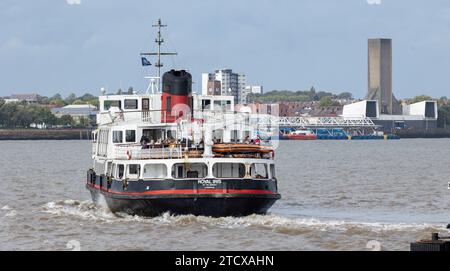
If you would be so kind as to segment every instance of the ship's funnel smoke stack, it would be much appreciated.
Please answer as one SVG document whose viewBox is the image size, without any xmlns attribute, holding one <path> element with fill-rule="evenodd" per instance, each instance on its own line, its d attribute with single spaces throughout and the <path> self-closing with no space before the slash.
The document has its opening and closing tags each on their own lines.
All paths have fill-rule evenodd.
<svg viewBox="0 0 450 271">
<path fill-rule="evenodd" d="M 163 92 L 168 94 L 175 95 L 190 95 L 192 92 L 192 77 L 190 73 L 184 70 L 173 70 L 166 72 L 163 76 Z"/>
<path fill-rule="evenodd" d="M 187 110 L 182 110 L 178 112 L 177 108 L 188 108 L 192 109 L 192 77 L 190 73 L 184 70 L 172 70 L 163 74 L 163 92 L 161 97 L 162 99 L 162 110 L 164 111 L 162 115 L 162 122 L 174 122 L 177 118 L 182 117 L 180 114 L 185 115 Z"/>
</svg>

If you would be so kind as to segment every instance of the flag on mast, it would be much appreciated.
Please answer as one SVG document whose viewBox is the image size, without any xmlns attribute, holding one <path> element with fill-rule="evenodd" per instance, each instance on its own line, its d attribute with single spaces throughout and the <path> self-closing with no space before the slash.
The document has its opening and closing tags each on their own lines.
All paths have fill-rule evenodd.
<svg viewBox="0 0 450 271">
<path fill-rule="evenodd" d="M 144 57 L 141 57 L 142 65 L 143 66 L 151 66 L 152 65 L 148 59 Z"/>
</svg>

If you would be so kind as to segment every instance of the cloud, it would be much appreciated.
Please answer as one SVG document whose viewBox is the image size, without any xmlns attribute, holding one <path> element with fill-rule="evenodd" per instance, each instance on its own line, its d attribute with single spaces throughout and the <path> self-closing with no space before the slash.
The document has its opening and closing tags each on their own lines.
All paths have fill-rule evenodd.
<svg viewBox="0 0 450 271">
<path fill-rule="evenodd" d="M 48 53 L 59 51 L 61 54 L 66 48 L 64 45 L 51 43 L 45 44 L 35 44 L 25 43 L 21 38 L 13 37 L 0 45 L 0 57 L 5 56 L 17 55 L 18 54 L 24 55 L 24 54 L 37 56 L 42 54 L 46 55 Z"/>
<path fill-rule="evenodd" d="M 380 5 L 382 4 L 382 0 L 366 0 L 369 5 Z"/>
<path fill-rule="evenodd" d="M 81 4 L 81 0 L 66 0 L 67 4 L 72 5 L 80 5 Z"/>
</svg>

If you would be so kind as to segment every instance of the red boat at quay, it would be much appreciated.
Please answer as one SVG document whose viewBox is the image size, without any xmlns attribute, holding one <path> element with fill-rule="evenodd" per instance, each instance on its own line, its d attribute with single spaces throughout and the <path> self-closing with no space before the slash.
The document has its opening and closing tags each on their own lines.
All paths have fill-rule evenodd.
<svg viewBox="0 0 450 271">
<path fill-rule="evenodd" d="M 315 134 L 308 130 L 297 130 L 283 135 L 283 138 L 289 140 L 317 140 L 317 136 Z"/>
</svg>

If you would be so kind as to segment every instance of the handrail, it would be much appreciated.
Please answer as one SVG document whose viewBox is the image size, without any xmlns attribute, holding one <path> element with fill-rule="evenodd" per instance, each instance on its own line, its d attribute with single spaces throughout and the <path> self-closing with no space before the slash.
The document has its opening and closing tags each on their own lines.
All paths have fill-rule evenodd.
<svg viewBox="0 0 450 271">
<path fill-rule="evenodd" d="M 140 160 L 153 159 L 181 159 L 183 156 L 183 151 L 181 145 L 175 147 L 167 147 L 157 148 L 153 146 L 147 149 L 144 149 L 140 146 L 117 146 L 116 151 L 115 159 L 122 160 L 127 160 L 136 159 Z"/>
</svg>

